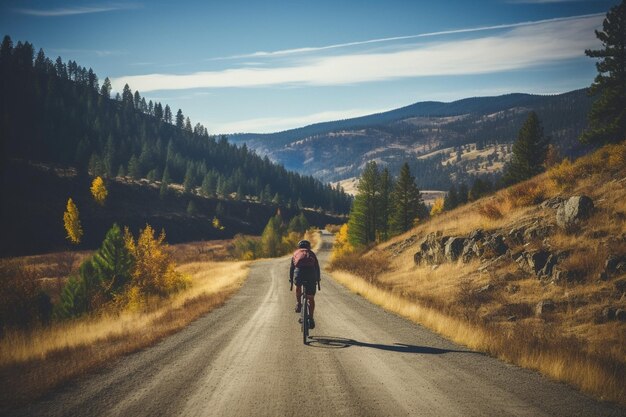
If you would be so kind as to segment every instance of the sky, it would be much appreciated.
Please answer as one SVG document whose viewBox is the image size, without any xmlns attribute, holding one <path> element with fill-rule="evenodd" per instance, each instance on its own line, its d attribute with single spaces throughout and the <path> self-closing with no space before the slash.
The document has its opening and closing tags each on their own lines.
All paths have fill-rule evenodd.
<svg viewBox="0 0 626 417">
<path fill-rule="evenodd" d="M 514 93 L 555 94 L 590 86 L 596 73 L 594 61 L 584 55 L 584 50 L 601 46 L 593 31 L 601 27 L 605 14 L 618 1 L 520 0 L 429 1 L 419 0 L 245 1 L 239 0 L 98 2 L 42 0 L 21 1 L 3 0 L 0 4 L 0 35 L 10 35 L 14 42 L 28 40 L 54 60 L 57 56 L 94 70 L 102 81 L 108 76 L 117 92 L 127 83 L 148 100 L 159 101 L 189 116 L 193 124 L 202 123 L 211 134 L 246 132 L 274 132 L 318 122 L 348 118 L 385 111 L 422 101 L 452 101 L 463 98 Z"/>
</svg>

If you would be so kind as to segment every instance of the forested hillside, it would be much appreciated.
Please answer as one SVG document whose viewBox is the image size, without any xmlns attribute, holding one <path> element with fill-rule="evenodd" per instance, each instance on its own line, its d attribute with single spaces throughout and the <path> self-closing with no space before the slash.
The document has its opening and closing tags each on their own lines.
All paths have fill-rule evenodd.
<svg viewBox="0 0 626 417">
<path fill-rule="evenodd" d="M 495 180 L 500 176 L 504 164 L 510 156 L 510 147 L 529 112 L 534 111 L 538 114 L 546 134 L 560 154 L 566 156 L 577 156 L 589 150 L 576 140 L 586 125 L 586 119 L 592 100 L 584 89 L 558 95 L 546 96 L 523 94 L 508 94 L 503 96 L 470 98 L 449 103 L 433 102 L 422 102 L 387 112 L 358 118 L 317 124 L 274 134 L 250 134 L 232 135 L 229 139 L 237 143 L 243 143 L 292 169 L 330 181 L 337 181 L 359 176 L 367 162 L 375 161 L 388 167 L 392 174 L 397 175 L 402 164 L 407 160 L 419 186 L 424 189 L 446 189 L 455 183 L 473 183 L 475 178 Z"/>
<path fill-rule="evenodd" d="M 7 35 L 3 40 L 0 52 L 0 126 L 2 150 L 0 154 L 0 224 L 3 234 L 0 256 L 37 253 L 64 248 L 63 213 L 68 197 L 77 203 L 85 232 L 80 248 L 96 248 L 114 221 L 136 230 L 149 223 L 158 230 L 165 228 L 170 242 L 229 238 L 238 233 L 260 234 L 268 220 L 279 208 L 287 220 L 304 209 L 310 224 L 320 226 L 342 220 L 328 215 L 347 213 L 352 200 L 341 190 L 327 185 L 312 177 L 294 173 L 257 155 L 246 147 L 229 144 L 225 137 L 213 138 L 200 123 L 192 127 L 190 119 L 180 110 L 174 113 L 167 104 L 149 101 L 126 86 L 122 92 L 111 99 L 111 85 L 107 77 L 102 83 L 94 72 L 71 61 L 64 63 L 60 57 L 52 62 L 41 49 L 35 56 L 33 45 L 27 42 L 13 43 Z M 90 179 L 97 176 L 104 177 L 109 194 L 105 208 L 95 204 L 89 192 Z M 219 225 L 211 224 L 214 218 L 219 218 Z"/>
<path fill-rule="evenodd" d="M 319 207 L 328 211 L 347 212 L 351 201 L 344 194 L 312 178 L 293 173 L 249 151 L 246 146 L 238 147 L 228 143 L 226 139 L 209 136 L 206 128 L 200 124 L 193 126 L 180 110 L 174 115 L 168 105 L 146 100 L 126 86 L 121 94 L 112 99 L 110 82 L 106 78 L 100 87 L 98 75 L 72 61 L 64 63 L 60 57 L 52 62 L 41 49 L 36 55 L 32 44 L 19 42 L 14 46 L 8 35 L 3 41 L 0 53 L 2 116 L 0 130 L 3 134 L 2 166 L 6 166 L 6 160 L 15 158 L 77 167 L 78 172 L 109 177 L 126 176 L 183 184 L 188 192 L 199 186 L 206 196 L 228 196 L 236 193 L 237 198 L 257 198 L 262 201 L 289 202 L 306 207 Z"/>
</svg>

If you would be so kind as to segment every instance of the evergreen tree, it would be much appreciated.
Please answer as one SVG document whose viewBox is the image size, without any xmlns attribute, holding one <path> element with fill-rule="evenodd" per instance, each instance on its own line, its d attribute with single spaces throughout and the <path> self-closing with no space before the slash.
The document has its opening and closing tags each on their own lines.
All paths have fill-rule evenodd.
<svg viewBox="0 0 626 417">
<path fill-rule="evenodd" d="M 458 206 L 463 205 L 467 203 L 468 201 L 468 195 L 469 191 L 467 186 L 465 183 L 461 183 L 457 196 L 458 200 Z"/>
<path fill-rule="evenodd" d="M 385 241 L 390 237 L 390 217 L 392 209 L 392 203 L 391 198 L 393 187 L 393 180 L 389 172 L 388 168 L 385 167 L 382 172 L 380 178 L 379 214 L 379 218 L 378 225 L 380 240 Z"/>
<path fill-rule="evenodd" d="M 469 201 L 474 201 L 486 195 L 487 195 L 493 191 L 493 186 L 488 180 L 484 180 L 478 177 L 474 182 L 468 194 Z"/>
<path fill-rule="evenodd" d="M 197 214 L 198 212 L 197 206 L 194 200 L 192 199 L 191 199 L 188 204 L 186 210 L 187 214 L 192 215 L 192 216 Z"/>
<path fill-rule="evenodd" d="M 184 191 L 185 193 L 189 193 L 191 192 L 195 182 L 194 170 L 191 164 L 188 164 L 183 183 Z"/>
<path fill-rule="evenodd" d="M 592 58 L 600 58 L 596 63 L 598 73 L 589 90 L 589 94 L 599 96 L 594 102 L 588 116 L 589 128 L 579 137 L 583 143 L 600 143 L 616 142 L 626 139 L 626 1 L 622 0 L 620 4 L 611 8 L 604 19 L 602 31 L 595 30 L 596 37 L 602 42 L 602 49 L 596 50 L 586 50 L 585 54 Z"/>
<path fill-rule="evenodd" d="M 404 232 L 412 228 L 416 219 L 426 219 L 428 212 L 414 178 L 411 174 L 408 163 L 404 162 L 394 188 L 392 196 L 393 202 L 393 209 L 391 221 L 394 233 L 399 234 Z"/>
<path fill-rule="evenodd" d="M 452 185 L 444 199 L 443 209 L 446 211 L 449 211 L 455 208 L 459 205 L 458 196 L 456 188 L 454 185 Z"/>
<path fill-rule="evenodd" d="M 183 129 L 185 120 L 184 117 L 183 113 L 181 109 L 179 109 L 176 115 L 175 122 L 175 126 L 180 129 Z"/>
<path fill-rule="evenodd" d="M 169 124 L 171 124 L 173 119 L 172 117 L 172 113 L 170 108 L 169 105 L 166 104 L 163 117 L 165 122 Z"/>
<path fill-rule="evenodd" d="M 141 170 L 138 158 L 134 155 L 132 155 L 128 163 L 128 167 L 127 171 L 129 176 L 136 180 L 141 178 Z"/>
<path fill-rule="evenodd" d="M 503 176 L 503 182 L 508 185 L 523 181 L 532 177 L 538 174 L 544 170 L 544 163 L 547 153 L 549 141 L 544 135 L 542 126 L 536 113 L 531 112 L 520 130 L 517 139 L 513 145 L 513 154 L 510 162 L 506 167 Z"/>
<path fill-rule="evenodd" d="M 132 257 L 125 245 L 123 234 L 119 226 L 115 223 L 107 233 L 101 246 L 92 258 L 93 269 L 98 281 L 103 289 L 106 296 L 110 299 L 115 294 L 119 293 L 130 280 L 130 275 L 132 264 Z"/>
<path fill-rule="evenodd" d="M 380 174 L 378 170 L 376 162 L 371 162 L 367 163 L 359 179 L 357 191 L 350 214 L 349 225 L 349 233 L 348 238 L 351 244 L 356 247 L 366 245 L 376 240 L 377 223 L 378 217 Z"/>
<path fill-rule="evenodd" d="M 169 169 L 166 165 L 161 181 L 160 192 L 160 198 L 162 199 L 166 197 L 169 193 L 169 185 L 171 182 L 171 178 L 169 173 Z"/>
</svg>

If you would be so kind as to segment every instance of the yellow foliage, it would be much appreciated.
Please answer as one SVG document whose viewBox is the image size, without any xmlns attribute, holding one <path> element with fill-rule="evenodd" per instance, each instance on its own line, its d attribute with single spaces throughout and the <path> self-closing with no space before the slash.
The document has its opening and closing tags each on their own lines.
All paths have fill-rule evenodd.
<svg viewBox="0 0 626 417">
<path fill-rule="evenodd" d="M 71 198 L 69 198 L 67 203 L 66 210 L 63 215 L 64 225 L 65 229 L 67 233 L 67 238 L 74 244 L 79 244 L 82 238 L 83 232 L 79 217 L 79 213 L 78 209 L 75 204 Z"/>
<path fill-rule="evenodd" d="M 98 176 L 92 182 L 90 189 L 91 193 L 95 200 L 99 205 L 103 206 L 105 201 L 108 194 L 106 187 L 102 178 Z"/>
<path fill-rule="evenodd" d="M 338 259 L 355 252 L 355 248 L 351 245 L 348 239 L 348 235 L 349 227 L 347 222 L 341 226 L 339 230 L 336 234 L 335 239 L 332 256 L 333 259 Z"/>
<path fill-rule="evenodd" d="M 444 209 L 444 197 L 440 197 L 435 200 L 431 209 L 430 216 L 434 216 L 438 215 L 442 213 Z"/>
<path fill-rule="evenodd" d="M 139 295 L 135 298 L 153 294 L 163 297 L 186 287 L 189 283 L 189 279 L 175 270 L 175 264 L 166 250 L 165 237 L 163 230 L 157 239 L 151 225 L 146 225 L 145 229 L 141 230 L 136 242 L 127 227 L 124 235 L 126 247 L 133 256 L 134 262 L 131 274 L 131 282 L 130 286 L 132 291 L 139 291 Z"/>
<path fill-rule="evenodd" d="M 297 246 L 298 242 L 300 241 L 302 237 L 300 233 L 296 232 L 291 232 L 287 234 L 288 235 L 282 237 L 282 240 L 283 252 L 287 252 L 287 253 L 293 250 L 298 247 Z"/>
<path fill-rule="evenodd" d="M 212 226 L 216 229 L 220 230 L 224 230 L 224 226 L 221 223 L 219 219 L 215 216 L 214 217 L 212 220 Z"/>
<path fill-rule="evenodd" d="M 580 158 L 573 163 L 567 159 L 562 162 L 548 171 L 548 176 L 553 183 L 558 189 L 567 190 L 571 188 L 575 185 L 578 178 L 585 178 L 597 174 L 612 174 L 626 168 L 626 142 L 621 143 L 605 146 L 590 154 Z"/>
</svg>

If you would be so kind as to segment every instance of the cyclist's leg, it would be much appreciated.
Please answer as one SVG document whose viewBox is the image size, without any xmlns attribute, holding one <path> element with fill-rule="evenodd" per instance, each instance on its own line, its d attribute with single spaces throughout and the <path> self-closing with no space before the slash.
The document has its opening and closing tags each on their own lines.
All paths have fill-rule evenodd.
<svg viewBox="0 0 626 417">
<path fill-rule="evenodd" d="M 314 317 L 315 303 L 315 295 L 307 295 L 308 302 L 309 308 L 309 315 L 312 319 Z"/>
<path fill-rule="evenodd" d="M 295 295 L 296 295 L 297 304 L 300 305 L 301 303 L 302 289 L 302 285 L 296 285 L 296 291 Z"/>
</svg>

